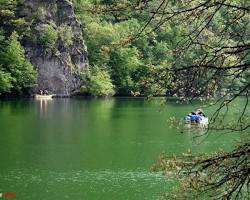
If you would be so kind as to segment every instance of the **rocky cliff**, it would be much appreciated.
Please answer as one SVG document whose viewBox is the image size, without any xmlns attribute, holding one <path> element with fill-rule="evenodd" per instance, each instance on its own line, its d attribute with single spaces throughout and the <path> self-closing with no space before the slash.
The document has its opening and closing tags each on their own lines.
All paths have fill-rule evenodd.
<svg viewBox="0 0 250 200">
<path fill-rule="evenodd" d="M 81 25 L 76 18 L 73 7 L 72 2 L 68 0 L 23 0 L 20 4 L 19 11 L 19 15 L 25 18 L 30 26 L 30 31 L 28 35 L 24 40 L 24 45 L 27 57 L 36 68 L 37 66 L 38 74 L 38 80 L 36 88 L 34 88 L 34 92 L 38 92 L 41 90 L 46 90 L 58 96 L 69 96 L 79 91 L 82 81 L 81 77 L 88 65 L 87 52 L 82 36 Z"/>
</svg>

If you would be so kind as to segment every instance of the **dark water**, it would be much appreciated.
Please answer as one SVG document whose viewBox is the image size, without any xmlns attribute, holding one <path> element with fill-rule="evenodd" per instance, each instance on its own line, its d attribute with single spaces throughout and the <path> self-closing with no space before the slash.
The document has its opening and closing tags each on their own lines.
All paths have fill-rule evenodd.
<svg viewBox="0 0 250 200">
<path fill-rule="evenodd" d="M 218 150 L 219 148 L 227 150 L 231 149 L 233 139 L 240 139 L 237 135 L 210 134 L 204 141 L 200 142 L 202 138 L 194 139 L 192 131 L 181 133 L 177 128 L 171 129 L 166 121 L 171 115 L 179 119 L 198 105 L 178 105 L 172 102 L 161 108 L 159 99 L 150 101 L 139 98 L 115 98 L 110 100 L 57 99 L 50 101 L 22 100 L 0 101 L 0 192 L 14 192 L 18 195 L 15 199 L 59 200 L 70 199 L 76 200 L 85 199 L 95 200 L 130 199 L 140 199 L 147 200 L 158 199 L 161 194 L 171 190 L 174 180 L 164 177 L 159 174 L 150 173 L 149 169 L 162 151 L 172 154 L 179 154 L 190 149 L 195 152 L 209 152 Z"/>
</svg>

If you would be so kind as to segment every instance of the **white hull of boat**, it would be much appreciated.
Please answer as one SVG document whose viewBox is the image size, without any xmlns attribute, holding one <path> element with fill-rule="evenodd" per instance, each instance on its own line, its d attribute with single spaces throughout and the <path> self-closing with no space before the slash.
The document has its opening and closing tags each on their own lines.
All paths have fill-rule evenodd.
<svg viewBox="0 0 250 200">
<path fill-rule="evenodd" d="M 203 124 L 208 124 L 209 122 L 208 117 L 203 117 L 201 121 L 198 123 Z"/>
<path fill-rule="evenodd" d="M 202 117 L 202 118 L 199 122 L 191 121 L 186 119 L 186 121 L 185 119 L 186 123 L 197 124 L 203 124 L 207 125 L 209 122 L 209 121 L 208 117 Z"/>
<path fill-rule="evenodd" d="M 51 100 L 53 97 L 53 95 L 37 95 L 39 94 L 35 95 L 35 99 L 39 100 L 40 99 L 47 100 Z"/>
</svg>

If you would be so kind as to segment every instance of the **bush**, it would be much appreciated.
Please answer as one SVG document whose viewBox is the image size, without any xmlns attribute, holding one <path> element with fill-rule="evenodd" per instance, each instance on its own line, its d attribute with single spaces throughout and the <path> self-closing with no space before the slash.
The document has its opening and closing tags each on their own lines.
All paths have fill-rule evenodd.
<svg viewBox="0 0 250 200">
<path fill-rule="evenodd" d="M 94 96 L 111 96 L 115 94 L 114 85 L 112 84 L 110 76 L 108 72 L 97 67 L 94 67 L 94 68 L 92 71 L 89 79 L 88 90 L 89 93 Z"/>
<path fill-rule="evenodd" d="M 73 37 L 72 28 L 69 26 L 67 25 L 63 25 L 59 27 L 58 30 L 58 35 L 59 37 L 62 41 L 63 42 L 65 47 L 68 47 L 72 45 L 73 43 Z"/>
<path fill-rule="evenodd" d="M 39 34 L 38 39 L 38 43 L 41 45 L 42 45 L 45 50 L 50 49 L 52 49 L 54 47 L 57 40 L 58 36 L 56 29 L 55 30 L 53 26 L 48 24 L 45 24 L 41 26 L 38 28 Z"/>
</svg>

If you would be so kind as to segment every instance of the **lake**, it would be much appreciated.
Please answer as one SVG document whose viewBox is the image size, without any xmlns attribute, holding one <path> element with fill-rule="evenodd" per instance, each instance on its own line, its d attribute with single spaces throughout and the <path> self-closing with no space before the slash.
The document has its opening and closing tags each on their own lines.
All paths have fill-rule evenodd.
<svg viewBox="0 0 250 200">
<path fill-rule="evenodd" d="M 189 149 L 193 152 L 212 152 L 219 149 L 230 150 L 234 139 L 241 139 L 237 134 L 209 134 L 205 139 L 201 137 L 195 138 L 192 130 L 182 132 L 176 128 L 171 128 L 168 120 L 172 115 L 177 119 L 181 119 L 189 112 L 200 105 L 180 105 L 170 100 L 166 105 L 162 106 L 159 97 L 150 101 L 142 98 L 113 98 L 108 100 L 102 99 L 56 99 L 49 101 L 42 101 L 29 99 L 17 100 L 0 100 L 0 193 L 13 192 L 17 195 L 15 199 L 58 200 L 70 199 L 75 200 L 114 200 L 141 199 L 146 200 L 159 199 L 160 195 L 171 190 L 174 180 L 169 177 L 165 177 L 160 174 L 150 172 L 150 168 L 156 160 L 161 152 L 165 151 L 171 155 L 184 153 Z M 211 107 L 206 113 L 212 114 Z"/>
</svg>

